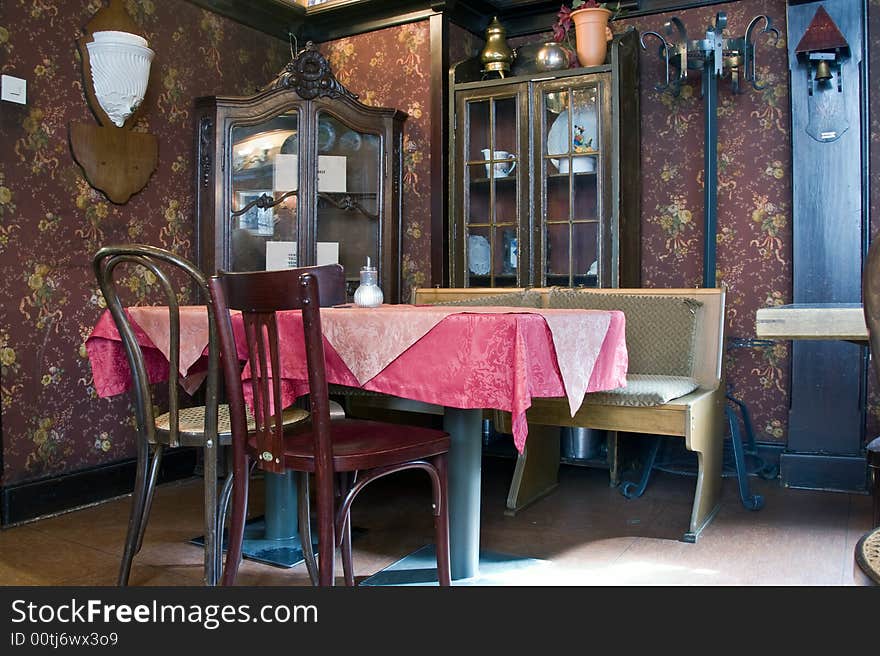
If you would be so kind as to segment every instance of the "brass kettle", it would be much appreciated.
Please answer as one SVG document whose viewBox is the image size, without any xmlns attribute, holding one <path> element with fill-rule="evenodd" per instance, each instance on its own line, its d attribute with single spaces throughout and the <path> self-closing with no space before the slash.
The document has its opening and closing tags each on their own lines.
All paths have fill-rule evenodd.
<svg viewBox="0 0 880 656">
<path fill-rule="evenodd" d="M 486 43 L 480 54 L 480 60 L 483 65 L 482 73 L 497 72 L 502 77 L 509 72 L 515 54 L 507 44 L 505 39 L 506 31 L 496 16 L 492 18 L 486 30 Z"/>
</svg>

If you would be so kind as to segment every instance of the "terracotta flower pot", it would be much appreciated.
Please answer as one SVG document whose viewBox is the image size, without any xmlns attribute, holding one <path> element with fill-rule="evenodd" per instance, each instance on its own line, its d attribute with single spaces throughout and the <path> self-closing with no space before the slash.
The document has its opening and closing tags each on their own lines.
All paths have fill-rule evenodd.
<svg viewBox="0 0 880 656">
<path fill-rule="evenodd" d="M 613 36 L 607 23 L 613 12 L 603 8 L 582 8 L 572 11 L 570 15 L 575 27 L 576 47 L 579 63 L 583 66 L 596 66 L 604 63 L 607 51 L 607 43 Z"/>
</svg>

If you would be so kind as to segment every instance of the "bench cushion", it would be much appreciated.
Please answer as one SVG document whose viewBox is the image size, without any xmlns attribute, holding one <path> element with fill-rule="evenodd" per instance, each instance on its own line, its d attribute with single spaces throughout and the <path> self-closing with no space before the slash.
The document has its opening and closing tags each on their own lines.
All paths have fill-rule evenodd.
<svg viewBox="0 0 880 656">
<path fill-rule="evenodd" d="M 690 393 L 699 387 L 698 381 L 692 377 L 636 374 L 627 374 L 627 386 L 608 391 L 589 393 L 585 395 L 584 404 L 601 405 L 640 406 L 650 406 L 663 404 Z"/>
<path fill-rule="evenodd" d="M 697 320 L 696 311 L 703 303 L 687 297 L 604 293 L 594 293 L 590 291 L 552 288 L 549 295 L 547 307 L 611 310 L 622 310 L 626 318 L 626 341 L 629 358 L 629 372 L 637 374 L 651 374 L 688 377 L 693 375 Z"/>
<path fill-rule="evenodd" d="M 542 308 L 542 296 L 539 292 L 527 291 L 510 292 L 486 296 L 474 296 L 464 299 L 452 301 L 444 301 L 432 303 L 433 305 L 444 306 L 489 306 Z"/>
</svg>

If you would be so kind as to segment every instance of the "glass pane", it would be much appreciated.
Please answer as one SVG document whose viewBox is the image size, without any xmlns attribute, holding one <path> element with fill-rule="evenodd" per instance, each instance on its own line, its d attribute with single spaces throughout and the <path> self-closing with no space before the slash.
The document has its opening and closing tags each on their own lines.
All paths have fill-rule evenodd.
<svg viewBox="0 0 880 656">
<path fill-rule="evenodd" d="M 467 167 L 468 175 L 468 193 L 466 197 L 467 202 L 466 215 L 469 223 L 488 224 L 491 220 L 491 207 L 490 202 L 491 186 L 486 176 L 486 164 L 472 164 Z"/>
<path fill-rule="evenodd" d="M 546 155 L 558 173 L 591 173 L 596 171 L 596 157 L 585 155 L 598 152 L 599 127 L 598 123 L 597 102 L 598 96 L 596 86 L 557 91 L 543 92 L 544 113 L 543 122 L 548 126 L 546 134 Z"/>
<path fill-rule="evenodd" d="M 567 220 L 571 217 L 570 198 L 570 175 L 557 173 L 549 176 L 546 182 L 546 192 L 547 196 L 546 205 L 545 219 L 551 221 Z"/>
<path fill-rule="evenodd" d="M 309 255 L 309 261 L 318 265 L 338 262 L 343 265 L 347 281 L 354 287 L 359 280 L 359 272 L 369 256 L 372 265 L 382 267 L 379 258 L 379 206 L 382 169 L 380 135 L 357 131 L 329 113 L 318 111 L 316 137 L 318 149 L 316 252 Z"/>
<path fill-rule="evenodd" d="M 515 286 L 516 278 L 518 259 L 518 253 L 517 249 L 518 243 L 516 228 L 514 225 L 496 227 L 495 240 L 496 247 L 493 254 L 493 268 L 496 286 Z"/>
<path fill-rule="evenodd" d="M 299 174 L 298 167 L 299 146 L 298 133 L 298 115 L 293 111 L 256 126 L 233 125 L 231 151 L 232 189 L 230 201 L 231 239 L 231 270 L 236 271 L 247 271 L 296 266 L 297 258 L 295 242 L 296 236 Z M 282 242 L 275 247 L 266 244 Z"/>
<path fill-rule="evenodd" d="M 466 158 L 471 161 L 475 160 L 486 159 L 482 153 L 482 150 L 490 147 L 490 100 L 467 102 L 467 127 L 469 139 L 469 150 L 466 154 Z"/>
<path fill-rule="evenodd" d="M 598 219 L 598 205 L 597 182 L 596 176 L 583 175 L 582 176 L 577 175 L 573 177 L 573 210 L 571 219 Z"/>
<path fill-rule="evenodd" d="M 572 237 L 573 285 L 580 285 L 594 287 L 598 286 L 598 266 L 598 223 L 594 222 L 572 224 Z"/>
<path fill-rule="evenodd" d="M 517 158 L 518 127 L 515 97 L 494 99 L 495 117 L 495 133 L 493 143 L 486 145 L 504 153 L 500 155 L 496 152 L 496 159 Z"/>
<path fill-rule="evenodd" d="M 576 89 L 571 92 L 571 151 L 576 154 L 597 152 L 600 148 L 599 139 L 600 135 L 597 103 L 598 95 L 596 86 Z"/>
<path fill-rule="evenodd" d="M 497 179 L 493 182 L 495 190 L 495 206 L 494 223 L 515 223 L 517 219 L 517 188 L 514 177 Z"/>
<path fill-rule="evenodd" d="M 570 223 L 563 223 L 547 224 L 545 234 L 545 272 L 547 276 L 547 284 L 555 284 L 568 285 L 570 267 L 569 263 Z"/>
<path fill-rule="evenodd" d="M 490 228 L 486 226 L 472 227 L 468 230 L 465 258 L 467 264 L 468 286 L 491 286 L 490 271 L 493 257 L 492 256 L 491 235 Z"/>
</svg>

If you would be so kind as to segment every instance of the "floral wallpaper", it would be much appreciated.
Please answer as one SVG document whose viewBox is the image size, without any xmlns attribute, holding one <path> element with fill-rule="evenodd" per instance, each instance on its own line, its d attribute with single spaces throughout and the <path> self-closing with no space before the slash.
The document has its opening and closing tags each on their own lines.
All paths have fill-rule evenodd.
<svg viewBox="0 0 880 656">
<path fill-rule="evenodd" d="M 431 279 L 430 190 L 430 42 L 429 21 L 422 21 L 337 40 L 321 45 L 320 49 L 330 62 L 331 68 L 341 83 L 358 95 L 360 101 L 368 105 L 392 107 L 405 111 L 409 117 L 404 124 L 403 145 L 403 202 L 401 248 L 402 299 L 409 298 L 411 287 L 428 285 Z"/>
<path fill-rule="evenodd" d="M 185 256 L 193 256 L 192 147 L 191 105 L 195 96 L 215 94 L 250 94 L 273 77 L 289 58 L 288 45 L 179 0 L 126 0 L 126 9 L 156 52 L 143 112 L 135 128 L 158 136 L 160 163 L 146 187 L 125 205 L 114 205 L 87 184 L 68 147 L 68 123 L 94 121 L 82 92 L 81 69 L 74 38 L 103 4 L 98 0 L 3 0 L 0 4 L 0 72 L 27 79 L 27 106 L 4 103 L 0 115 L 0 142 L 6 146 L 0 156 L 0 362 L 2 366 L 2 406 L 3 486 L 115 461 L 133 455 L 133 411 L 127 397 L 97 399 L 83 345 L 103 306 L 91 268 L 91 257 L 102 244 L 141 241 L 163 246 Z M 155 280 L 134 273 L 128 285 L 136 298 L 148 300 Z"/>
<path fill-rule="evenodd" d="M 784 0 L 743 0 L 736 2 L 615 22 L 615 30 L 631 24 L 640 31 L 661 30 L 665 20 L 677 14 L 687 26 L 690 38 L 698 38 L 723 10 L 728 16 L 726 35 L 742 35 L 753 16 L 767 14 L 781 34 L 775 46 L 766 36 L 757 37 L 758 76 L 765 89 L 756 92 L 747 82 L 742 94 L 732 95 L 729 81 L 720 82 L 718 116 L 717 279 L 727 286 L 727 336 L 735 338 L 755 338 L 755 311 L 760 307 L 791 302 L 792 287 L 791 170 L 790 108 L 786 32 L 786 4 Z M 700 95 L 700 74 L 682 86 L 679 97 L 653 89 L 664 77 L 664 64 L 656 54 L 655 42 L 641 55 L 642 213 L 642 282 L 649 287 L 694 287 L 702 284 L 704 102 Z M 789 396 L 789 342 L 780 341 L 768 346 L 738 346 L 734 340 L 726 351 L 725 372 L 730 391 L 748 404 L 758 441 L 785 442 Z"/>
</svg>

